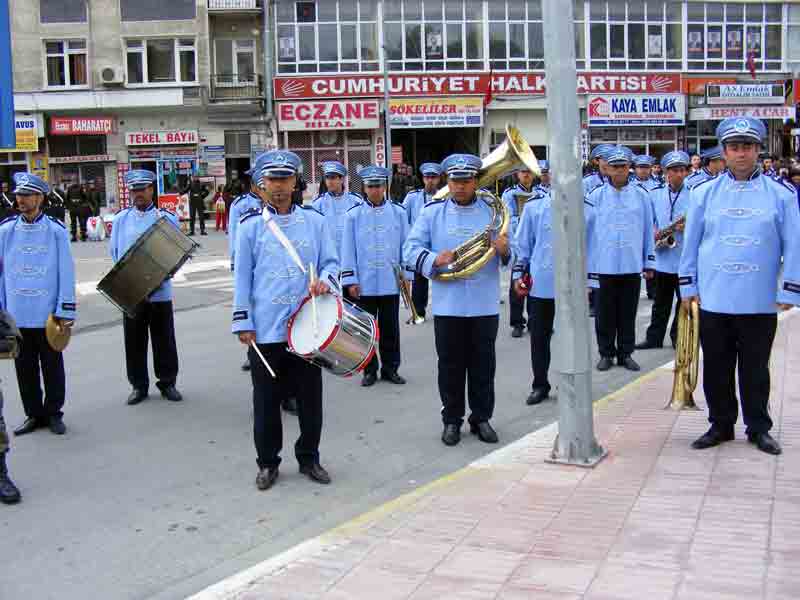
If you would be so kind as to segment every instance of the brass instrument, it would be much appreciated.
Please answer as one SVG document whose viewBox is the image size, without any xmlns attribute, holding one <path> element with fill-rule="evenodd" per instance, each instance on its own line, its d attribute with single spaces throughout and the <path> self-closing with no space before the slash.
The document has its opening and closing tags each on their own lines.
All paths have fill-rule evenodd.
<svg viewBox="0 0 800 600">
<path fill-rule="evenodd" d="M 699 302 L 694 298 L 690 303 L 688 308 L 682 303 L 679 311 L 673 386 L 670 400 L 665 408 L 698 410 L 692 395 L 697 386 L 699 362 Z"/>
<path fill-rule="evenodd" d="M 414 305 L 413 300 L 406 285 L 404 285 L 405 279 L 402 274 L 402 268 L 397 264 L 393 264 L 393 268 L 396 280 L 404 306 L 411 312 L 411 316 L 405 323 L 414 325 L 423 323 L 426 320 L 418 314 Z"/>
<path fill-rule="evenodd" d="M 515 204 L 517 217 L 522 218 L 522 213 L 524 209 L 525 204 L 532 198 L 539 194 L 535 191 L 527 192 L 516 190 L 513 193 Z"/>
<path fill-rule="evenodd" d="M 51 348 L 56 352 L 62 353 L 70 342 L 72 329 L 74 322 L 65 320 L 57 319 L 51 314 L 48 318 L 46 323 L 45 330 L 46 338 Z"/>
<path fill-rule="evenodd" d="M 493 209 L 492 221 L 487 229 L 467 240 L 454 249 L 455 261 L 447 266 L 445 271 L 434 276 L 439 280 L 449 280 L 473 276 L 495 256 L 495 250 L 492 245 L 493 238 L 507 234 L 511 216 L 505 204 L 496 196 L 487 190 L 479 189 L 476 195 L 488 203 Z M 499 178 L 513 169 L 523 165 L 538 177 L 541 173 L 538 162 L 529 145 L 514 126 L 507 124 L 506 129 L 506 140 L 492 152 L 483 159 L 481 168 L 478 173 L 478 188 L 488 187 Z M 445 186 L 434 195 L 433 200 L 444 198 L 449 192 L 449 187 Z"/>
<path fill-rule="evenodd" d="M 655 245 L 656 249 L 661 249 L 665 248 L 670 249 L 675 248 L 678 244 L 675 235 L 679 225 L 684 225 L 686 220 L 686 216 L 682 216 L 667 227 L 661 230 L 658 230 L 655 235 Z"/>
</svg>

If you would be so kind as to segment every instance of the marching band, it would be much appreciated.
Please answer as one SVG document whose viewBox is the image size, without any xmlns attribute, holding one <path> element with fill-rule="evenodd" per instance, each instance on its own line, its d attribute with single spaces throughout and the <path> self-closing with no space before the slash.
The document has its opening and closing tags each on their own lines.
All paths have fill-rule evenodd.
<svg viewBox="0 0 800 600">
<path fill-rule="evenodd" d="M 495 406 L 495 346 L 499 325 L 500 267 L 512 263 L 510 302 L 513 337 L 529 327 L 532 383 L 527 405 L 537 405 L 550 397 L 550 349 L 556 310 L 549 163 L 521 158 L 515 166 L 516 183 L 499 198 L 483 189 L 486 164 L 477 156 L 458 153 L 420 167 L 424 188 L 408 193 L 401 205 L 388 199 L 391 171 L 373 164 L 358 171 L 366 196 L 346 190 L 347 168 L 335 160 L 321 164 L 327 190 L 306 207 L 291 203 L 302 160 L 288 149 L 261 153 L 249 172 L 250 190 L 232 203 L 229 240 L 234 289 L 231 331 L 245 347 L 252 380 L 257 489 L 267 490 L 278 480 L 283 440 L 280 406 L 293 397 L 301 431 L 294 448 L 300 472 L 319 484 L 331 483 L 319 452 L 323 418 L 323 369 L 342 376 L 362 372 L 361 386 L 372 387 L 379 379 L 395 384 L 407 383 L 401 374 L 399 298 L 410 298 L 420 323 L 432 313 L 444 445 L 458 445 L 465 416 L 471 432 L 487 444 L 499 442 L 491 422 Z M 676 346 L 680 306 L 699 302 L 699 332 L 704 353 L 703 382 L 711 428 L 691 445 L 700 450 L 733 439 L 738 413 L 735 371 L 748 441 L 764 452 L 780 455 L 781 447 L 771 435 L 769 357 L 776 330 L 776 312 L 800 304 L 800 212 L 795 191 L 759 168 L 757 160 L 767 132 L 759 119 L 738 117 L 723 120 L 717 129 L 718 146 L 702 152 L 702 166 L 690 175 L 691 158 L 683 151 L 668 152 L 659 161 L 621 146 L 602 144 L 590 151 L 595 171 L 583 177 L 588 290 L 594 291 L 599 372 L 617 365 L 638 372 L 633 349 L 661 348 L 674 307 L 670 339 Z M 0 304 L 18 324 L 22 342 L 14 365 L 27 420 L 14 431 L 19 436 L 43 427 L 64 434 L 65 375 L 62 351 L 55 350 L 47 328 L 68 329 L 76 318 L 75 275 L 67 230 L 60 221 L 41 212 L 49 185 L 33 174 L 18 173 L 14 193 L 20 214 L 0 222 L 0 247 L 4 260 L 0 286 Z M 147 346 L 152 338 L 156 384 L 167 400 L 181 401 L 170 276 L 170 271 L 123 321 L 127 376 L 133 389 L 127 404 L 138 404 L 148 395 Z M 178 218 L 154 205 L 154 173 L 135 169 L 125 176 L 132 202 L 114 220 L 110 249 L 116 267 L 158 222 L 179 229 Z M 636 345 L 635 329 L 642 279 L 653 280 L 655 298 L 645 338 Z M 5 467 L 8 448 L 0 399 L 0 501 L 13 504 L 20 496 Z"/>
</svg>

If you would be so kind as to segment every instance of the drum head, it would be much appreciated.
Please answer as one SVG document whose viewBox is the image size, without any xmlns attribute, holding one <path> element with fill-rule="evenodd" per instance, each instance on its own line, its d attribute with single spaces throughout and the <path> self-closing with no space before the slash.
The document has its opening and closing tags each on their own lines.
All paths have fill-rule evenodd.
<svg viewBox="0 0 800 600">
<path fill-rule="evenodd" d="M 332 294 L 327 294 L 316 297 L 317 327 L 315 332 L 313 325 L 313 311 L 311 298 L 307 297 L 302 303 L 289 322 L 288 337 L 288 343 L 293 352 L 302 355 L 308 355 L 328 345 L 335 336 L 341 320 L 342 313 L 341 302 L 339 298 Z"/>
</svg>

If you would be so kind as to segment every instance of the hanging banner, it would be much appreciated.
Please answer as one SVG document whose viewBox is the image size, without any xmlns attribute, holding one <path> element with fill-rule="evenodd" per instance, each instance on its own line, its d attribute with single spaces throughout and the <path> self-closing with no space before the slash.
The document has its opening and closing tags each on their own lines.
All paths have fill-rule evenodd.
<svg viewBox="0 0 800 600">
<path fill-rule="evenodd" d="M 589 98 L 587 106 L 588 121 L 590 126 L 633 126 L 648 125 L 652 126 L 675 125 L 685 125 L 685 113 L 684 96 L 679 94 L 671 95 L 613 96 L 595 96 Z"/>
<path fill-rule="evenodd" d="M 436 128 L 459 127 L 481 127 L 483 123 L 483 99 L 479 97 L 436 97 L 432 98 L 394 99 L 389 101 L 390 113 L 390 123 L 392 128 Z"/>
</svg>

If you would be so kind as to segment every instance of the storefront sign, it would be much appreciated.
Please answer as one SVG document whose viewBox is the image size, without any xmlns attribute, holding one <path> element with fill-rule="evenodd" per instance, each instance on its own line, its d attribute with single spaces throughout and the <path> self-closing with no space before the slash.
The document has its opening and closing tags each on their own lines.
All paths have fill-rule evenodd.
<svg viewBox="0 0 800 600">
<path fill-rule="evenodd" d="M 39 139 L 40 124 L 38 115 L 30 116 L 15 116 L 16 147 L 8 149 L 0 148 L 0 152 L 35 152 L 39 150 L 38 137 Z"/>
<path fill-rule="evenodd" d="M 100 155 L 85 155 L 61 157 L 50 157 L 50 164 L 67 164 L 74 163 L 97 162 L 113 162 L 117 159 L 113 155 L 105 154 Z"/>
<path fill-rule="evenodd" d="M 376 129 L 379 125 L 379 107 L 377 101 L 346 100 L 330 102 L 321 101 L 293 102 L 279 103 L 278 108 L 278 123 L 280 131 L 347 129 Z"/>
<path fill-rule="evenodd" d="M 173 131 L 150 131 L 130 132 L 126 134 L 126 146 L 163 145 L 190 144 L 198 144 L 198 134 L 196 130 L 175 130 Z"/>
<path fill-rule="evenodd" d="M 376 136 L 375 141 L 374 150 L 375 148 L 375 165 L 383 165 L 387 167 L 390 166 L 386 164 L 386 155 L 385 140 L 384 135 L 381 133 Z"/>
<path fill-rule="evenodd" d="M 515 95 L 544 96 L 546 92 L 544 73 L 486 73 L 401 74 L 389 76 L 389 92 L 391 96 L 445 95 L 450 96 L 486 95 L 490 85 L 494 96 Z M 378 75 L 282 77 L 274 80 L 276 100 L 314 98 L 383 97 L 383 77 Z M 596 73 L 579 73 L 577 90 L 579 94 L 609 93 L 613 94 L 676 93 L 681 92 L 681 76 L 676 74 Z"/>
<path fill-rule="evenodd" d="M 117 182 L 118 188 L 119 208 L 122 209 L 127 208 L 129 204 L 129 192 L 125 180 L 125 178 L 130 168 L 128 163 L 119 162 L 117 165 Z"/>
<path fill-rule="evenodd" d="M 200 160 L 205 162 L 225 160 L 225 149 L 224 145 L 215 145 L 211 146 L 205 145 L 200 147 Z"/>
<path fill-rule="evenodd" d="M 590 126 L 640 126 L 683 125 L 685 121 L 685 115 L 684 96 L 677 94 L 672 95 L 612 96 L 594 96 L 589 98 L 587 106 L 588 121 Z"/>
<path fill-rule="evenodd" d="M 774 83 L 734 84 L 710 84 L 706 86 L 706 104 L 711 105 L 736 105 L 740 104 L 757 105 L 783 105 L 785 100 L 784 82 Z"/>
<path fill-rule="evenodd" d="M 796 110 L 794 106 L 738 106 L 736 107 L 709 107 L 690 109 L 689 114 L 689 119 L 693 121 L 710 120 L 721 120 L 730 117 L 739 117 L 746 116 L 763 119 L 795 119 Z"/>
<path fill-rule="evenodd" d="M 736 83 L 736 79 L 732 78 L 706 78 L 708 77 L 691 78 L 683 77 L 681 88 L 683 93 L 695 96 L 705 96 L 706 92 L 706 86 L 709 84 L 731 84 Z"/>
<path fill-rule="evenodd" d="M 392 146 L 391 154 L 392 164 L 403 164 L 403 147 L 398 145 L 399 146 Z"/>
<path fill-rule="evenodd" d="M 29 161 L 29 172 L 41 178 L 46 181 L 49 181 L 49 163 L 47 154 L 43 152 L 36 152 L 30 154 Z"/>
<path fill-rule="evenodd" d="M 51 117 L 50 122 L 50 135 L 106 135 L 115 131 L 115 119 L 112 117 Z"/>
<path fill-rule="evenodd" d="M 458 127 L 481 127 L 483 123 L 483 99 L 479 97 L 434 97 L 432 98 L 398 99 L 390 99 L 390 123 L 392 128 L 435 128 Z"/>
</svg>

